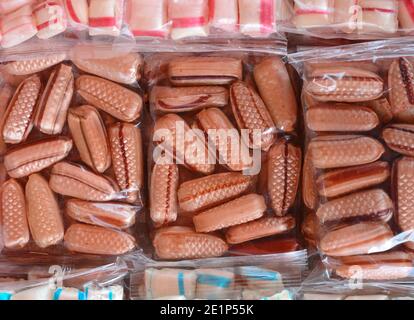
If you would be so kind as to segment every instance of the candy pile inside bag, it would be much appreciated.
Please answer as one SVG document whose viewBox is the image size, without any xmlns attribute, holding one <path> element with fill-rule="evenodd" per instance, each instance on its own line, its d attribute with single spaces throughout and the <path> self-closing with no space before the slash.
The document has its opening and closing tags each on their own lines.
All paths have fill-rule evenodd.
<svg viewBox="0 0 414 320">
<path fill-rule="evenodd" d="M 71 252 L 102 255 L 118 255 L 129 252 L 137 247 L 135 226 L 144 204 L 142 193 L 144 181 L 141 131 L 139 127 L 144 102 L 136 86 L 141 73 L 141 55 L 130 53 L 102 58 L 98 49 L 90 59 L 84 55 L 78 59 L 84 48 L 80 46 L 72 52 L 74 60 L 68 61 L 66 56 L 53 54 L 44 58 L 6 63 L 2 67 L 3 82 L 1 86 L 2 102 L 1 142 L 2 148 L 1 237 L 2 253 L 31 252 L 44 252 L 52 254 L 63 254 L 65 249 Z"/>
<path fill-rule="evenodd" d="M 156 257 L 162 260 L 181 260 L 218 257 L 226 255 L 255 255 L 297 250 L 300 246 L 295 236 L 299 207 L 297 203 L 302 159 L 301 150 L 296 141 L 297 105 L 294 89 L 284 62 L 277 56 L 252 55 L 241 53 L 220 54 L 157 54 L 147 57 L 145 75 L 148 79 L 150 107 L 153 119 L 152 140 L 153 147 L 149 154 L 149 203 L 152 239 Z"/>
<path fill-rule="evenodd" d="M 323 256 L 323 261 L 333 277 L 366 281 L 394 281 L 413 278 L 412 252 L 413 235 L 412 174 L 413 166 L 412 137 L 413 119 L 412 115 L 411 90 L 413 82 L 412 46 L 409 39 L 394 41 L 352 45 L 328 49 L 302 52 L 290 56 L 302 74 L 304 82 L 302 95 L 307 136 L 303 183 L 303 200 L 307 207 L 304 229 L 305 235 Z"/>
</svg>

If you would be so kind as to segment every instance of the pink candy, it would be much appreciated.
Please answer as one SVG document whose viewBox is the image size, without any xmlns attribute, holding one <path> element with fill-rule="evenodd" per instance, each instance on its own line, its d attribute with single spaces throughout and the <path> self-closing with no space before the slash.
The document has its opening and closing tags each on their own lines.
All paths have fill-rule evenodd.
<svg viewBox="0 0 414 320">
<path fill-rule="evenodd" d="M 26 5 L 31 4 L 35 2 L 34 0 L 0 0 L 0 14 L 7 14 L 16 10 Z"/>
<path fill-rule="evenodd" d="M 169 0 L 169 18 L 172 24 L 172 28 L 171 35 L 172 39 L 180 39 L 190 37 L 204 37 L 208 35 L 208 11 L 209 9 L 207 0 Z"/>
<path fill-rule="evenodd" d="M 90 0 L 89 5 L 89 34 L 92 36 L 98 35 L 102 35 L 119 36 L 122 24 L 123 8 L 123 0 Z"/>
<path fill-rule="evenodd" d="M 167 37 L 169 30 L 167 13 L 168 5 L 167 0 L 127 0 L 126 19 L 126 23 L 128 24 L 130 32 L 136 37 L 159 37 L 163 38 Z"/>
<path fill-rule="evenodd" d="M 4 48 L 9 48 L 15 46 L 24 42 L 36 35 L 37 31 L 35 20 L 32 14 L 32 9 L 30 5 L 27 5 L 3 17 L 1 23 L 1 35 L 2 33 L 1 46 Z"/>
<path fill-rule="evenodd" d="M 67 26 L 67 22 L 64 9 L 62 3 L 58 0 L 54 0 L 52 1 L 43 1 L 34 8 L 33 13 L 36 19 L 36 24 L 38 31 L 37 36 L 41 39 L 48 39 L 61 33 L 65 31 Z"/>
<path fill-rule="evenodd" d="M 64 0 L 65 8 L 66 9 L 67 19 L 69 20 L 70 24 L 78 27 L 81 26 L 86 27 L 88 24 L 88 1 L 86 0 Z"/>
<path fill-rule="evenodd" d="M 237 32 L 238 30 L 239 11 L 238 10 L 238 0 L 210 0 L 209 4 L 210 16 L 210 26 L 212 30 L 217 30 L 229 32 Z"/>
<path fill-rule="evenodd" d="M 275 0 L 239 0 L 240 31 L 242 33 L 246 35 L 257 36 L 267 35 L 273 33 L 275 30 L 275 24 L 276 20 L 275 13 Z"/>
</svg>

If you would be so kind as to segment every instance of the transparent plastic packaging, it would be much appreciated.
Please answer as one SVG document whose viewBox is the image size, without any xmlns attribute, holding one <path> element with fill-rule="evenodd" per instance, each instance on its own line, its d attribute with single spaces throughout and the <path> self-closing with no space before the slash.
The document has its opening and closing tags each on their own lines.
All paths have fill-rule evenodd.
<svg viewBox="0 0 414 320">
<path fill-rule="evenodd" d="M 412 34 L 413 30 L 413 8 L 414 1 L 383 0 L 279 0 L 285 3 L 285 7 L 289 8 L 291 18 L 290 21 L 279 22 L 279 28 L 285 32 L 297 33 L 329 39 L 342 38 L 357 40 L 382 39 L 402 36 Z"/>
<path fill-rule="evenodd" d="M 101 300 L 106 301 L 126 299 L 128 293 L 124 291 L 125 281 L 128 275 L 128 269 L 124 262 L 120 260 L 116 262 L 100 266 L 90 262 L 85 261 L 68 264 L 63 261 L 56 260 L 54 264 L 39 263 L 38 256 L 30 266 L 26 263 L 16 260 L 11 264 L 10 262 L 0 261 L 1 271 L 0 276 L 0 300 L 85 300 Z M 2 278 L 3 274 L 7 276 Z M 48 263 L 52 263 L 49 259 Z"/>
<path fill-rule="evenodd" d="M 147 300 L 151 299 L 162 300 L 295 300 L 297 296 L 297 288 L 301 284 L 303 273 L 307 268 L 307 259 L 305 250 L 299 252 L 271 255 L 262 257 L 226 258 L 189 261 L 170 263 L 162 263 L 149 260 L 139 261 L 143 258 L 135 258 L 135 263 L 139 265 L 130 277 L 130 298 L 134 300 Z"/>
<path fill-rule="evenodd" d="M 155 257 L 162 260 L 178 260 L 219 257 L 226 255 L 256 255 L 298 250 L 299 245 L 295 233 L 296 219 L 299 208 L 297 199 L 302 156 L 296 135 L 297 104 L 292 83 L 285 65 L 280 56 L 243 53 L 218 53 L 158 54 L 146 56 L 145 78 L 148 87 L 150 108 L 153 122 L 147 128 L 154 128 L 149 132 L 150 146 L 148 156 L 150 213 L 149 222 Z"/>
<path fill-rule="evenodd" d="M 411 150 L 412 105 L 410 101 L 413 75 L 412 57 L 414 53 L 410 37 L 361 44 L 311 50 L 290 55 L 290 61 L 302 75 L 304 82 L 302 96 L 306 130 L 306 150 L 303 174 L 303 200 L 307 208 L 304 227 L 305 235 L 320 251 L 329 274 L 335 277 L 378 281 L 410 279 L 413 273 L 412 244 L 414 239 L 412 222 L 413 216 L 411 198 L 412 155 Z"/>
<path fill-rule="evenodd" d="M 2 65 L 1 75 L 2 114 L 1 125 L 3 170 L 6 174 L 2 175 L 0 237 L 1 253 L 6 255 L 25 254 L 36 252 L 54 255 L 65 255 L 75 253 L 118 256 L 129 252 L 137 248 L 138 226 L 143 219 L 144 195 L 144 165 L 143 144 L 140 126 L 144 110 L 142 94 L 138 82 L 141 76 L 142 57 L 135 53 L 116 52 L 108 48 L 90 47 L 82 46 L 75 47 L 67 54 L 51 54 L 33 59 L 14 61 Z"/>
<path fill-rule="evenodd" d="M 413 300 L 412 286 L 412 282 L 408 280 L 391 280 L 363 281 L 357 277 L 349 279 L 331 279 L 323 269 L 322 265 L 317 265 L 310 274 L 303 282 L 298 294 L 301 300 L 376 300 Z"/>
<path fill-rule="evenodd" d="M 71 43 L 88 42 L 103 42 L 107 44 L 121 43 L 130 44 L 138 44 L 144 41 L 154 45 L 164 41 L 166 47 L 190 40 L 210 41 L 219 39 L 224 40 L 239 38 L 283 38 L 283 34 L 277 33 L 276 22 L 286 16 L 287 8 L 276 0 L 258 0 L 252 1 L 232 0 L 229 4 L 228 0 L 152 0 L 65 0 L 49 1 L 45 0 L 29 1 L 3 1 L 0 9 L 0 46 L 2 50 L 13 47 L 19 46 L 21 54 L 45 46 L 50 49 L 57 49 L 50 42 L 44 40 L 54 39 L 70 47 Z M 21 46 L 27 41 L 29 46 Z"/>
</svg>

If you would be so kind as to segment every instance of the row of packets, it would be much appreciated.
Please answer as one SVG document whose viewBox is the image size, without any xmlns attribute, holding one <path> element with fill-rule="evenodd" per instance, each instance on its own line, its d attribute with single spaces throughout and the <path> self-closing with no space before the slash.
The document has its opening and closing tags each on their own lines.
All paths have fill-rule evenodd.
<svg viewBox="0 0 414 320">
<path fill-rule="evenodd" d="M 101 37 L 106 36 L 115 38 L 127 38 L 174 39 L 215 37 L 220 35 L 266 37 L 276 32 L 276 21 L 278 16 L 283 15 L 283 2 L 272 0 L 257 0 L 253 1 L 237 0 L 228 1 L 224 0 L 211 1 L 205 0 L 108 0 L 59 0 L 55 1 L 35 0 L 2 0 L 0 4 L 0 43 L 3 48 L 8 48 L 16 46 L 36 36 L 40 39 L 45 40 L 63 34 L 69 38 Z"/>
</svg>

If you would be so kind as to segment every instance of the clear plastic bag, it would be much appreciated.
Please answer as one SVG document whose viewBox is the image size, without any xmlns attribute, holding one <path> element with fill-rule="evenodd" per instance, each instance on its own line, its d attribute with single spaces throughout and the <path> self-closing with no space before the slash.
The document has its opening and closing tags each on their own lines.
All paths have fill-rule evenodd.
<svg viewBox="0 0 414 320">
<path fill-rule="evenodd" d="M 412 155 L 411 150 L 412 105 L 410 101 L 413 75 L 412 57 L 414 52 L 411 38 L 404 38 L 338 47 L 317 49 L 291 54 L 290 60 L 304 78 L 302 98 L 306 129 L 306 149 L 303 179 L 303 200 L 307 207 L 305 228 L 307 236 L 319 248 L 330 275 L 345 278 L 359 277 L 364 280 L 391 280 L 411 278 L 413 269 L 411 249 L 413 238 L 411 194 Z"/>
<path fill-rule="evenodd" d="M 127 294 L 124 290 L 125 283 L 124 282 L 128 275 L 128 269 L 124 262 L 120 260 L 114 263 L 110 263 L 106 265 L 99 265 L 86 259 L 80 261 L 68 263 L 61 260 L 48 259 L 47 262 L 41 263 L 41 258 L 35 257 L 30 266 L 26 261 L 12 260 L 13 264 L 9 261 L 0 261 L 1 270 L 0 277 L 0 300 L 116 300 L 124 300 Z M 7 277 L 1 278 L 3 274 Z"/>
<path fill-rule="evenodd" d="M 296 136 L 297 108 L 295 92 L 284 62 L 279 56 L 236 52 L 157 54 L 146 56 L 145 78 L 148 86 L 150 108 L 153 122 L 147 128 L 153 128 L 148 135 L 151 142 L 148 155 L 151 241 L 155 250 L 155 256 L 163 260 L 177 260 L 219 257 L 225 255 L 257 255 L 298 250 L 299 246 L 295 228 L 299 206 L 297 200 L 301 162 L 301 150 Z"/>
<path fill-rule="evenodd" d="M 302 280 L 303 273 L 307 268 L 306 250 L 296 252 L 258 257 L 209 259 L 168 263 L 162 263 L 149 260 L 140 255 L 128 260 L 136 265 L 135 271 L 131 274 L 130 285 L 131 299 L 136 300 L 158 299 L 167 300 L 205 300 L 292 300 L 296 299 L 297 289 Z"/>
<path fill-rule="evenodd" d="M 233 0 L 228 5 L 228 0 L 151 0 L 63 0 L 53 1 L 43 0 L 35 1 L 9 0 L 2 2 L 0 9 L 0 45 L 3 49 L 19 46 L 22 52 L 38 47 L 46 46 L 50 49 L 55 47 L 44 40 L 53 38 L 58 41 L 62 41 L 69 46 L 72 41 L 92 42 L 101 41 L 108 43 L 121 43 L 138 44 L 144 42 L 158 43 L 184 42 L 188 39 L 203 39 L 208 41 L 216 39 L 230 40 L 236 38 L 282 38 L 283 34 L 277 33 L 276 20 L 285 14 L 286 8 L 280 4 L 278 0 L 257 0 L 251 1 Z M 27 41 L 29 46 L 24 46 Z"/>
<path fill-rule="evenodd" d="M 143 144 L 140 127 L 144 111 L 144 103 L 138 82 L 141 76 L 142 58 L 139 54 L 83 45 L 74 47 L 66 54 L 54 53 L 41 57 L 21 59 L 3 64 L 1 70 L 3 105 L 1 126 L 3 170 L 7 172 L 7 180 L 2 175 L 2 209 L 0 242 L 2 254 L 38 252 L 54 255 L 65 255 L 71 252 L 102 255 L 122 255 L 137 248 L 138 225 L 143 222 L 144 190 L 144 167 Z"/>
<path fill-rule="evenodd" d="M 279 0 L 284 2 L 286 7 L 290 8 L 291 18 L 289 22 L 282 22 L 278 25 L 282 31 L 303 34 L 329 39 L 340 38 L 344 38 L 358 40 L 380 39 L 397 37 L 411 34 L 413 30 L 413 1 L 390 0 Z"/>
</svg>

